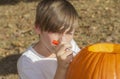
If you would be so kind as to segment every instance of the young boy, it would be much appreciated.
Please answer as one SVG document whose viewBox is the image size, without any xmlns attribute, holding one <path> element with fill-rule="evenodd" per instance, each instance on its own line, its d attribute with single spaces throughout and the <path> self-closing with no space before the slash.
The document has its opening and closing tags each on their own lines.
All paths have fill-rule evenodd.
<svg viewBox="0 0 120 79">
<path fill-rule="evenodd" d="M 20 79 L 65 79 L 66 72 L 70 62 L 72 61 L 73 55 L 77 54 L 80 50 L 76 43 L 73 39 L 73 35 L 78 25 L 78 15 L 74 7 L 66 0 L 43 0 L 38 4 L 37 8 L 36 13 L 35 30 L 40 37 L 40 40 L 36 43 L 30 46 L 22 55 L 19 59 L 17 64 L 18 72 Z"/>
</svg>

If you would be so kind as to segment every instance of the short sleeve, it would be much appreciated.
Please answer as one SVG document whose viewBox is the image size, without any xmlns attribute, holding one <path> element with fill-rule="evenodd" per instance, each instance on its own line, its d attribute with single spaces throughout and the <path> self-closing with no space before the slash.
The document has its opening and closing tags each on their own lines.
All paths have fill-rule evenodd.
<svg viewBox="0 0 120 79">
<path fill-rule="evenodd" d="M 45 79 L 44 76 L 42 75 L 42 70 L 40 69 L 40 67 L 37 68 L 34 66 L 33 62 L 29 59 L 27 57 L 24 56 L 21 56 L 21 58 L 18 60 L 17 67 L 18 68 L 18 74 L 19 74 L 20 79 Z M 35 69 L 38 69 L 38 70 Z M 38 69 L 39 68 L 39 69 Z M 39 70 L 39 71 L 38 71 Z"/>
</svg>

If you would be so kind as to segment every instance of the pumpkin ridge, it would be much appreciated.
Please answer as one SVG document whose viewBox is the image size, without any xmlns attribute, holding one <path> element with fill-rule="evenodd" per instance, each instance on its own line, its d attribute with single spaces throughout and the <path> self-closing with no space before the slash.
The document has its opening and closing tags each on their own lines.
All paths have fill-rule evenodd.
<svg viewBox="0 0 120 79">
<path fill-rule="evenodd" d="M 103 62 L 104 54 L 101 54 L 99 61 L 98 60 L 97 66 L 99 70 L 99 74 L 98 78 L 101 79 L 102 79 L 102 74 L 101 76 L 102 72 L 102 67 L 101 63 L 103 63 L 102 60 Z M 96 69 L 97 69 L 97 68 L 96 67 Z"/>
<path fill-rule="evenodd" d="M 87 64 L 89 66 L 91 65 L 92 61 L 93 61 L 95 56 L 92 55 L 92 53 L 88 54 L 86 53 L 86 57 L 83 58 L 83 61 L 79 61 L 82 62 L 82 64 L 83 66 L 80 66 L 81 67 L 81 73 L 82 71 L 85 71 L 85 72 L 83 72 L 81 75 L 82 76 L 84 77 L 84 79 L 86 79 L 85 77 L 87 77 L 87 75 L 86 74 L 87 72 L 89 73 L 89 72 L 91 72 L 91 71 L 86 71 L 88 67 L 87 67 Z M 86 64 L 85 62 L 87 62 Z M 87 68 L 86 67 L 87 67 Z M 85 75 L 85 76 L 84 76 Z"/>
<path fill-rule="evenodd" d="M 108 58 L 105 60 L 109 63 L 108 64 L 107 70 L 108 68 L 107 72 L 108 71 L 107 74 L 108 73 L 109 71 L 109 75 L 108 74 L 107 75 L 107 79 L 116 79 L 116 75 L 115 62 L 115 54 L 113 55 L 107 55 L 109 54 L 105 55 L 109 57 L 105 57 Z M 108 76 L 111 75 L 111 76 L 112 77 Z M 109 60 L 108 61 L 108 59 L 109 59 Z"/>
<path fill-rule="evenodd" d="M 75 63 L 78 64 L 76 63 L 82 64 L 79 69 L 76 69 L 77 71 L 82 73 L 81 76 L 83 77 L 84 74 L 82 72 L 84 68 L 84 64 L 87 64 L 82 62 L 87 61 L 83 58 L 87 58 L 85 57 L 89 54 L 86 53 L 82 55 L 84 56 L 81 57 L 81 60 L 78 60 L 80 61 Z M 81 79 L 79 77 L 75 77 L 75 79 Z M 76 67 L 78 67 L 77 65 Z M 75 72 L 74 71 L 74 73 L 75 73 Z"/>
<path fill-rule="evenodd" d="M 120 62 L 120 55 L 118 53 L 116 56 L 116 76 L 117 74 L 116 79 L 120 79 L 120 63 L 117 62 Z"/>
<path fill-rule="evenodd" d="M 96 72 L 98 72 L 99 73 L 100 69 L 98 71 L 96 71 L 98 68 L 97 68 L 101 57 L 101 54 L 98 55 L 98 54 L 96 54 L 97 55 L 96 58 L 97 58 L 97 60 L 95 58 L 94 63 L 96 61 L 96 63 L 94 67 L 95 67 L 93 73 L 97 74 Z M 96 77 L 94 78 L 93 74 L 91 74 L 91 77 L 90 77 L 91 79 L 96 79 Z M 97 78 L 98 79 L 98 78 Z M 100 78 L 99 79 L 100 79 Z"/>
<path fill-rule="evenodd" d="M 99 69 L 99 79 L 102 79 L 101 74 L 102 74 L 101 70 L 102 66 L 101 63 L 103 60 L 104 54 L 99 54 L 101 55 L 99 60 L 97 64 L 97 66 Z"/>
<path fill-rule="evenodd" d="M 105 61 L 107 56 L 106 55 L 108 54 L 104 54 L 104 57 L 103 57 L 101 65 L 102 65 L 101 67 L 102 69 L 101 70 L 102 74 L 101 72 L 101 76 L 103 79 L 107 79 L 106 72 L 108 68 L 107 65 L 108 67 L 108 62 Z"/>
</svg>

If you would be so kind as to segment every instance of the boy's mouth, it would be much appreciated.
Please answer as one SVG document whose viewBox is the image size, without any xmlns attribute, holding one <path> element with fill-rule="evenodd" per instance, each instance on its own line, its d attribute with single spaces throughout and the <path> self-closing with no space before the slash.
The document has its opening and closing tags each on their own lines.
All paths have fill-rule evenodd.
<svg viewBox="0 0 120 79">
<path fill-rule="evenodd" d="M 59 44 L 59 41 L 58 40 L 54 40 L 53 39 L 52 44 L 57 45 Z"/>
</svg>

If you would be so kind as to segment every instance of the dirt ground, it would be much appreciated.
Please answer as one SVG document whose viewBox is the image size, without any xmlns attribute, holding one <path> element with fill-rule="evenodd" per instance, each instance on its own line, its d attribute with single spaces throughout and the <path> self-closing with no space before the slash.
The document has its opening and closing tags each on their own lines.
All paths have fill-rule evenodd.
<svg viewBox="0 0 120 79">
<path fill-rule="evenodd" d="M 18 79 L 17 69 L 16 68 L 16 64 L 17 60 L 21 54 L 30 44 L 35 42 L 38 40 L 38 36 L 35 33 L 33 29 L 36 6 L 39 0 L 0 0 L 0 79 Z M 120 0 L 69 0 L 75 7 L 78 12 L 80 21 L 79 22 L 79 26 L 75 33 L 75 35 L 74 37 L 76 41 L 81 48 L 85 47 L 87 45 L 100 42 L 105 42 L 120 43 Z"/>
</svg>

